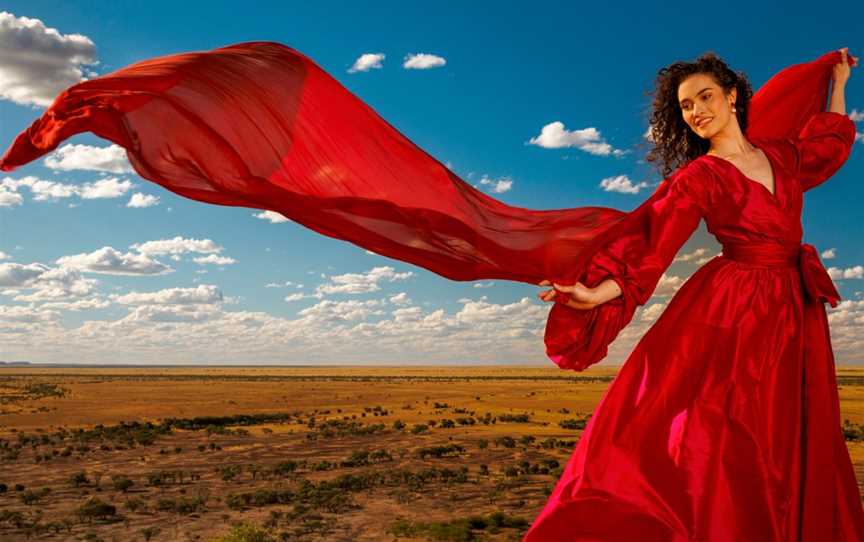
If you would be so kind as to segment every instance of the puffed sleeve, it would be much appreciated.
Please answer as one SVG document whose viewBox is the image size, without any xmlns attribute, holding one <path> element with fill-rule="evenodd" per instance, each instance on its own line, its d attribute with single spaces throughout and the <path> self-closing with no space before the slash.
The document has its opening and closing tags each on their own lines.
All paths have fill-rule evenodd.
<svg viewBox="0 0 864 542">
<path fill-rule="evenodd" d="M 847 115 L 828 111 L 816 113 L 809 118 L 797 137 L 792 139 L 796 153 L 796 172 L 804 192 L 822 183 L 833 175 L 845 162 L 849 156 L 856 137 L 856 131 L 854 123 Z"/>
<path fill-rule="evenodd" d="M 608 346 L 631 320 L 637 307 L 646 303 L 654 291 L 663 273 L 669 266 L 682 245 L 689 239 L 707 212 L 710 191 L 706 188 L 710 175 L 701 163 L 691 162 L 664 179 L 652 195 L 613 227 L 582 269 L 576 272 L 575 279 L 589 287 L 594 287 L 608 278 L 616 281 L 623 294 L 591 309 L 576 309 L 556 301 L 549 313 L 544 338 L 547 356 L 561 368 L 581 371 L 604 358 L 608 351 Z"/>
</svg>

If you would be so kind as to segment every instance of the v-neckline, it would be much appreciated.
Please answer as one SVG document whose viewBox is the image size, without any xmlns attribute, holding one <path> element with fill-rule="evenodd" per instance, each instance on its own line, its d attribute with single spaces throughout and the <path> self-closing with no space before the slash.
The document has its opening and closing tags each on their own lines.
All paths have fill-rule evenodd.
<svg viewBox="0 0 864 542">
<path fill-rule="evenodd" d="M 764 150 L 762 146 L 758 145 L 751 140 L 751 143 L 764 154 L 771 170 L 772 182 L 774 190 L 773 193 L 762 183 L 751 178 L 746 175 L 732 162 L 716 155 L 706 153 L 705 156 L 709 156 L 726 163 L 742 177 L 746 181 L 758 185 L 768 194 L 772 201 L 779 204 L 779 196 L 778 198 L 779 188 L 777 170 L 771 158 L 770 153 Z"/>
</svg>

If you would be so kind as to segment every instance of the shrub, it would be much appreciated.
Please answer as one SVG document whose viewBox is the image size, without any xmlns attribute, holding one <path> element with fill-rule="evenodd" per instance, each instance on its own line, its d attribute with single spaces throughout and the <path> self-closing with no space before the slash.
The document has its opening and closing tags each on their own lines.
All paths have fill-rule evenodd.
<svg viewBox="0 0 864 542">
<path fill-rule="evenodd" d="M 246 522 L 242 522 L 234 525 L 229 533 L 218 539 L 214 542 L 276 542 L 276 539 L 271 536 L 267 530 Z"/>
<path fill-rule="evenodd" d="M 70 485 L 71 484 L 76 488 L 82 485 L 86 485 L 90 484 L 90 480 L 88 479 L 85 471 L 80 471 L 70 476 L 69 481 Z"/>
<path fill-rule="evenodd" d="M 130 488 L 134 485 L 133 481 L 124 475 L 120 475 L 112 477 L 113 487 L 116 489 L 125 493 Z"/>
<path fill-rule="evenodd" d="M 94 519 L 103 519 L 109 516 L 116 516 L 116 507 L 96 497 L 91 497 L 88 501 L 75 510 L 75 514 L 82 520 L 91 521 Z"/>
</svg>

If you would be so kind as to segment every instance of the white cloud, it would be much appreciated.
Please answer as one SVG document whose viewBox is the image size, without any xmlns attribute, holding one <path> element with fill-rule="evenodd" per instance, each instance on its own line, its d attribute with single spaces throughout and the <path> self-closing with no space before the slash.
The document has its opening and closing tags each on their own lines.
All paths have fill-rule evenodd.
<svg viewBox="0 0 864 542">
<path fill-rule="evenodd" d="M 344 301 L 322 300 L 317 304 L 299 311 L 298 315 L 310 321 L 331 323 L 336 322 L 345 322 L 364 319 L 372 315 L 380 314 L 384 314 L 384 311 L 374 308 L 382 305 L 381 300 L 350 300 Z"/>
<path fill-rule="evenodd" d="M 433 54 L 420 53 L 416 54 L 409 54 L 404 57 L 403 67 L 407 69 L 426 69 L 440 67 L 446 65 L 446 60 L 442 57 Z"/>
<path fill-rule="evenodd" d="M 23 197 L 13 190 L 11 190 L 4 184 L 0 184 L 0 207 L 10 207 L 23 204 Z"/>
<path fill-rule="evenodd" d="M 162 275 L 175 271 L 170 267 L 153 259 L 147 253 L 122 253 L 109 246 L 104 246 L 96 251 L 61 257 L 56 260 L 57 265 L 72 267 L 85 272 L 113 275 Z"/>
<path fill-rule="evenodd" d="M 486 288 L 490 287 L 494 285 L 494 281 L 488 281 L 490 282 L 482 283 L 474 283 L 473 286 L 475 288 Z"/>
<path fill-rule="evenodd" d="M 134 193 L 132 196 L 126 206 L 133 208 L 146 208 L 158 205 L 160 198 L 157 196 L 140 193 Z"/>
<path fill-rule="evenodd" d="M 122 180 L 112 177 L 98 180 L 92 183 L 88 183 L 79 187 L 78 193 L 82 199 L 99 199 L 116 198 L 122 196 L 135 186 L 130 180 Z"/>
<path fill-rule="evenodd" d="M 4 193 L 16 192 L 23 187 L 28 188 L 33 195 L 35 201 L 55 201 L 59 199 L 64 199 L 76 196 L 82 199 L 103 199 L 121 197 L 135 186 L 130 180 L 121 180 L 115 177 L 106 178 L 80 185 L 63 183 L 43 179 L 33 176 L 27 176 L 20 179 L 7 177 L 0 181 L 0 197 Z M 20 194 L 17 199 L 20 205 Z"/>
<path fill-rule="evenodd" d="M 419 322 L 423 315 L 421 307 L 407 307 L 405 308 L 400 308 L 396 309 L 391 312 L 394 322 L 396 323 Z"/>
<path fill-rule="evenodd" d="M 835 267 L 829 267 L 827 270 L 830 277 L 835 280 L 850 279 L 860 279 L 864 278 L 864 266 L 859 265 L 843 269 Z"/>
<path fill-rule="evenodd" d="M 268 210 L 252 215 L 256 218 L 267 220 L 273 223 L 280 223 L 289 221 L 290 220 L 283 215 L 273 211 Z"/>
<path fill-rule="evenodd" d="M 2 251 L 0 251 L 0 260 L 9 259 L 12 257 L 8 254 Z"/>
<path fill-rule="evenodd" d="M 0 327 L 4 341 L 4 355 L 13 359 L 66 360 L 72 351 L 81 363 L 105 363 L 122 359 L 127 363 L 214 363 L 236 363 L 254 359 L 256 363 L 361 363 L 371 365 L 385 363 L 531 363 L 551 367 L 543 352 L 543 332 L 550 305 L 525 297 L 511 303 L 496 304 L 484 299 L 462 299 L 463 306 L 454 311 L 416 306 L 394 306 L 393 300 L 403 294 L 362 301 L 341 301 L 323 300 L 299 312 L 295 318 L 285 318 L 254 311 L 227 311 L 213 285 L 199 288 L 180 288 L 112 297 L 130 310 L 125 316 L 103 320 L 87 319 L 80 327 L 64 328 L 57 311 L 42 307 L 0 306 Z M 839 361 L 864 349 L 859 328 L 864 321 L 864 301 L 843 301 L 838 309 L 829 313 L 833 341 Z M 640 309 L 633 321 L 610 346 L 607 362 L 620 364 L 667 305 L 654 302 Z M 664 278 L 661 287 L 674 284 L 674 280 Z"/>
<path fill-rule="evenodd" d="M 67 171 L 72 170 L 80 170 L 99 171 L 115 173 L 134 173 L 134 170 L 129 162 L 124 148 L 115 144 L 105 147 L 100 147 L 81 144 L 64 144 L 49 155 L 44 160 L 45 166 L 51 169 Z"/>
<path fill-rule="evenodd" d="M 200 285 L 195 288 L 182 288 L 178 287 L 165 289 L 153 292 L 133 292 L 122 295 L 111 295 L 110 297 L 114 302 L 125 305 L 177 305 L 200 304 L 215 304 L 222 303 L 224 299 L 223 295 L 219 288 L 214 285 Z"/>
<path fill-rule="evenodd" d="M 98 296 L 94 296 L 89 298 L 72 301 L 58 301 L 44 302 L 39 305 L 40 309 L 49 309 L 78 312 L 104 309 L 110 307 L 112 303 L 105 299 Z"/>
<path fill-rule="evenodd" d="M 820 253 L 820 257 L 823 259 L 832 259 L 836 257 L 836 248 L 831 248 L 827 249 Z"/>
<path fill-rule="evenodd" d="M 70 300 L 89 296 L 94 293 L 98 280 L 84 278 L 77 269 L 62 266 L 54 267 L 39 263 L 24 264 L 10 263 L 0 264 L 0 287 L 9 288 L 1 293 L 11 297 L 16 301 L 23 302 L 34 302 L 50 300 Z M 32 290 L 25 295 L 21 290 Z"/>
<path fill-rule="evenodd" d="M 849 115 L 850 120 L 857 122 L 864 121 L 864 111 L 858 111 L 858 110 L 853 108 L 853 110 L 849 113 L 848 117 Z"/>
<path fill-rule="evenodd" d="M 365 72 L 371 69 L 378 69 L 382 68 L 382 62 L 386 55 L 382 53 L 365 53 L 356 59 L 352 67 L 348 69 L 348 73 Z"/>
<path fill-rule="evenodd" d="M 673 262 L 700 262 L 708 256 L 709 256 L 708 249 L 704 248 L 699 248 L 687 253 L 674 257 Z"/>
<path fill-rule="evenodd" d="M 284 287 L 293 286 L 297 288 L 301 288 L 304 286 L 301 284 L 295 283 L 291 281 L 286 281 L 282 283 L 269 283 L 264 286 L 267 288 L 280 288 Z"/>
<path fill-rule="evenodd" d="M 178 255 L 193 252 L 208 254 L 214 254 L 222 252 L 223 248 L 210 239 L 187 239 L 180 236 L 175 236 L 174 238 L 149 241 L 142 243 L 133 244 L 130 248 L 134 249 L 142 253 L 150 256 L 171 254 Z"/>
<path fill-rule="evenodd" d="M 0 184 L 4 190 L 16 192 L 22 187 L 27 187 L 34 196 L 35 200 L 39 201 L 52 200 L 71 197 L 77 193 L 77 187 L 74 185 L 61 183 L 53 181 L 44 180 L 34 176 L 27 176 L 20 179 L 14 179 L 10 177 L 5 177 Z"/>
<path fill-rule="evenodd" d="M 385 266 L 376 267 L 365 273 L 348 273 L 329 277 L 330 282 L 320 285 L 316 289 L 316 293 L 323 295 L 328 294 L 355 294 L 373 292 L 380 290 L 379 282 L 386 281 L 391 282 L 404 280 L 414 275 L 413 271 L 397 273 L 393 267 Z"/>
<path fill-rule="evenodd" d="M 145 305 L 136 307 L 125 317 L 123 321 L 150 324 L 157 323 L 190 323 L 203 322 L 217 318 L 221 312 L 219 307 L 211 305 L 193 304 L 195 305 L 169 305 L 165 306 L 155 305 Z"/>
<path fill-rule="evenodd" d="M 39 307 L 27 306 L 0 305 L 0 327 L 2 331 L 11 335 L 18 330 L 6 328 L 8 323 L 34 324 L 42 324 L 52 322 L 59 322 L 60 318 L 60 313 L 55 310 L 46 310 Z M 27 328 L 19 328 L 23 331 Z"/>
<path fill-rule="evenodd" d="M 665 297 L 672 296 L 682 286 L 686 279 L 672 275 L 668 275 L 664 273 L 659 280 L 655 289 L 652 295 L 652 298 Z"/>
<path fill-rule="evenodd" d="M 541 134 L 532 138 L 526 143 L 546 148 L 555 149 L 569 147 L 573 147 L 595 155 L 606 156 L 610 155 L 619 156 L 624 155 L 626 151 L 615 149 L 609 144 L 604 141 L 599 131 L 592 127 L 571 131 L 567 130 L 562 122 L 554 121 L 544 126 L 541 130 Z"/>
<path fill-rule="evenodd" d="M 639 320 L 642 322 L 652 323 L 658 319 L 667 306 L 667 303 L 659 302 L 655 302 L 646 305 L 639 313 Z"/>
<path fill-rule="evenodd" d="M 46 26 L 41 20 L 27 17 L 18 17 L 3 10 L 0 14 L 0 98 L 20 104 L 47 107 L 62 90 L 94 74 L 85 72 L 85 66 L 97 64 L 95 46 L 88 37 L 78 34 L 62 34 L 55 29 Z"/>
<path fill-rule="evenodd" d="M 217 254 L 211 254 L 205 257 L 197 257 L 193 259 L 194 262 L 201 265 L 211 264 L 218 265 L 228 265 L 233 264 L 238 261 L 230 257 L 215 255 Z"/>
<path fill-rule="evenodd" d="M 852 362 L 860 362 L 860 354 L 864 349 L 864 334 L 861 329 L 864 325 L 864 299 L 856 300 L 841 300 L 836 308 L 828 308 L 828 320 L 831 331 L 831 339 L 832 347 L 839 363 L 843 363 L 844 358 Z"/>
<path fill-rule="evenodd" d="M 603 178 L 599 184 L 605 191 L 622 193 L 635 194 L 639 193 L 641 189 L 650 185 L 645 181 L 634 184 L 632 180 L 626 175 L 618 175 L 618 176 Z"/>
<path fill-rule="evenodd" d="M 407 293 L 401 292 L 388 298 L 392 304 L 399 305 L 407 305 L 412 303 L 412 301 L 409 297 Z"/>
<path fill-rule="evenodd" d="M 481 185 L 490 187 L 490 192 L 497 193 L 503 193 L 508 191 L 512 188 L 513 182 L 512 178 L 506 176 L 499 179 L 492 179 L 485 175 L 483 175 L 479 181 L 480 186 Z"/>
<path fill-rule="evenodd" d="M 0 265 L 0 287 L 13 287 L 26 286 L 34 279 L 46 272 L 49 268 L 43 264 L 30 264 L 6 263 Z"/>
</svg>

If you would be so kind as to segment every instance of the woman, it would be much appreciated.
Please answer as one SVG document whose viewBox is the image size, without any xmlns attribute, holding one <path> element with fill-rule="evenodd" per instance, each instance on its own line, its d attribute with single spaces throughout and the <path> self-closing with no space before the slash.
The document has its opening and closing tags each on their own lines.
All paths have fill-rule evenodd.
<svg viewBox="0 0 864 542">
<path fill-rule="evenodd" d="M 570 311 L 584 311 L 625 295 L 630 303 L 644 304 L 676 253 L 702 220 L 723 246 L 723 255 L 711 259 L 685 282 L 630 355 L 589 422 L 550 499 L 524 538 L 525 542 L 618 540 L 663 541 L 719 541 L 864 540 L 864 516 L 858 487 L 840 426 L 836 387 L 831 386 L 827 396 L 813 394 L 811 380 L 831 381 L 831 376 L 818 371 L 833 369 L 828 330 L 820 300 L 810 300 L 797 275 L 802 193 L 824 182 L 845 160 L 855 139 L 855 126 L 845 114 L 844 90 L 850 71 L 844 47 L 841 63 L 835 65 L 829 111 L 812 115 L 799 138 L 749 140 L 745 137 L 751 85 L 715 56 L 707 53 L 692 63 L 676 63 L 660 72 L 652 120 L 655 150 L 666 163 L 683 164 L 656 192 L 645 216 L 595 255 L 585 272 L 610 276 L 594 287 L 557 285 L 538 294 L 543 301 L 558 301 Z M 827 299 L 835 306 L 833 286 Z"/>
<path fill-rule="evenodd" d="M 843 88 L 848 72 L 845 49 L 781 70 L 751 97 L 748 85 L 712 55 L 662 72 L 653 132 L 666 167 L 680 165 L 642 205 L 630 212 L 604 207 L 535 210 L 510 206 L 475 189 L 411 142 L 306 56 L 277 42 L 252 42 L 150 59 L 67 88 L 0 158 L 0 170 L 10 171 L 49 152 L 70 136 L 87 130 L 124 147 L 135 172 L 173 192 L 198 201 L 276 211 L 316 231 L 425 268 L 454 280 L 505 279 L 537 284 L 544 279 L 563 285 L 540 295 L 546 301 L 555 292 L 545 334 L 546 354 L 563 369 L 582 370 L 605 357 L 608 345 L 646 301 L 675 254 L 703 217 L 723 244 L 725 256 L 712 259 L 686 282 L 618 374 L 584 433 L 551 498 L 525 537 L 529 540 L 864 540 L 861 502 L 840 427 L 834 369 L 823 300 L 836 304 L 839 297 L 812 246 L 799 244 L 802 192 L 826 180 L 847 159 L 856 132 L 843 111 Z M 834 76 L 831 112 L 823 112 L 831 72 Z"/>
</svg>

